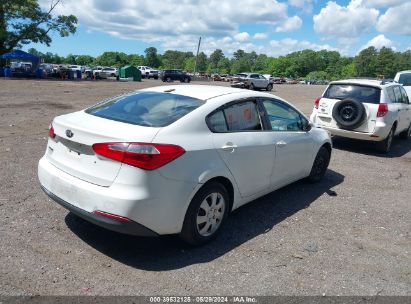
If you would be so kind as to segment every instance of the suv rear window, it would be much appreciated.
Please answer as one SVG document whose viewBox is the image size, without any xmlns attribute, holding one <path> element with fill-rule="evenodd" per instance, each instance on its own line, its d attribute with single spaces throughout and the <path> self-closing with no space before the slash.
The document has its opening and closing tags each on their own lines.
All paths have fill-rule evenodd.
<svg viewBox="0 0 411 304">
<path fill-rule="evenodd" d="M 86 113 L 96 116 L 108 119 L 136 125 L 151 127 L 164 127 L 174 122 L 205 103 L 204 101 L 189 97 L 175 94 L 152 92 L 140 92 L 128 95 L 124 95 L 98 104 L 90 108 L 86 109 Z"/>
<path fill-rule="evenodd" d="M 405 74 L 400 74 L 398 82 L 404 86 L 411 86 L 411 73 L 403 73 Z"/>
<path fill-rule="evenodd" d="M 380 99 L 381 89 L 374 87 L 361 85 L 349 84 L 331 84 L 328 88 L 323 97 L 333 99 L 341 99 L 339 100 L 348 99 L 354 99 L 364 103 L 380 104 Z"/>
</svg>

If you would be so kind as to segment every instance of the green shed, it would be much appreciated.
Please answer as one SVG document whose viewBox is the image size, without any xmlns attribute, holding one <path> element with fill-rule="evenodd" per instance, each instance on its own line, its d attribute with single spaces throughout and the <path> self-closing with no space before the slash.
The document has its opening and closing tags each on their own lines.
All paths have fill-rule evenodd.
<svg viewBox="0 0 411 304">
<path fill-rule="evenodd" d="M 141 81 L 142 77 L 141 76 L 141 71 L 135 67 L 131 65 L 126 66 L 122 67 L 121 67 L 119 71 L 119 78 L 133 78 L 133 81 Z"/>
</svg>

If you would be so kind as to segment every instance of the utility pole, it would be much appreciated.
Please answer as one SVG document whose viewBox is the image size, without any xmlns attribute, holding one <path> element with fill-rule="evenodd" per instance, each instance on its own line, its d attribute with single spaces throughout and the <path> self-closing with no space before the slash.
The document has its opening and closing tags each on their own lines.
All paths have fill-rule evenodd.
<svg viewBox="0 0 411 304">
<path fill-rule="evenodd" d="M 201 43 L 201 36 L 199 39 L 197 51 L 195 63 L 194 72 L 194 76 L 195 76 L 197 68 L 198 59 L 199 51 Z"/>
</svg>

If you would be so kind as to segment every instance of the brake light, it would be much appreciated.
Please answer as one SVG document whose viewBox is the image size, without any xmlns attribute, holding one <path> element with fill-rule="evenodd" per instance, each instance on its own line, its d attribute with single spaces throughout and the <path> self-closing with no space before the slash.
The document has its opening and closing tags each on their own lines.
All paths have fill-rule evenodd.
<svg viewBox="0 0 411 304">
<path fill-rule="evenodd" d="M 146 170 L 154 170 L 163 166 L 181 156 L 185 153 L 185 150 L 179 146 L 168 144 L 138 143 L 120 142 L 116 142 L 112 143 L 98 143 L 93 145 L 92 147 L 95 153 L 104 157 Z"/>
<path fill-rule="evenodd" d="M 105 217 L 110 219 L 113 220 L 121 222 L 130 222 L 131 220 L 129 218 L 120 216 L 118 215 L 113 214 L 104 212 L 102 211 L 96 210 L 98 211 L 94 211 L 93 213 L 99 216 Z"/>
<path fill-rule="evenodd" d="M 377 117 L 381 117 L 385 116 L 388 111 L 388 104 L 384 103 L 380 103 L 378 108 Z"/>
<path fill-rule="evenodd" d="M 320 108 L 319 107 L 319 103 L 321 99 L 321 97 L 317 97 L 315 100 L 314 104 L 316 109 Z"/>
<path fill-rule="evenodd" d="M 56 135 L 54 131 L 54 126 L 53 128 L 52 124 L 50 124 L 49 129 L 48 136 L 51 138 L 55 138 Z"/>
</svg>

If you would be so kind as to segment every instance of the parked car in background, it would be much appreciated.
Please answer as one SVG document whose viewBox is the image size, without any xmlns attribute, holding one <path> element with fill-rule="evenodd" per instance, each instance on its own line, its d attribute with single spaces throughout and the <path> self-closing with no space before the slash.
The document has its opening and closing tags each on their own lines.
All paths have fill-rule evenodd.
<svg viewBox="0 0 411 304">
<path fill-rule="evenodd" d="M 157 70 L 151 69 L 147 78 L 150 79 L 150 78 L 157 79 L 159 78 L 159 71 Z"/>
<path fill-rule="evenodd" d="M 264 89 L 268 91 L 271 91 L 273 87 L 273 84 L 261 74 L 251 73 L 240 73 L 242 74 L 237 74 L 239 77 L 239 79 L 231 84 L 232 87 L 239 88 L 246 88 L 251 90 L 260 89 Z"/>
<path fill-rule="evenodd" d="M 286 80 L 284 78 L 280 77 L 273 77 L 273 81 L 272 79 L 273 84 L 282 84 L 286 83 Z"/>
<path fill-rule="evenodd" d="M 155 74 L 159 75 L 158 74 L 158 71 L 152 68 L 153 67 L 145 66 L 139 66 L 137 67 L 140 71 L 143 79 L 144 78 L 149 78 L 153 77 L 153 79 Z"/>
<path fill-rule="evenodd" d="M 52 64 L 45 63 L 41 63 L 38 67 L 38 68 L 43 70 L 47 75 L 51 76 L 54 72 L 54 68 Z"/>
<path fill-rule="evenodd" d="M 169 82 L 177 80 L 181 82 L 189 83 L 191 81 L 191 77 L 186 73 L 180 70 L 176 70 L 175 69 L 171 70 L 164 70 L 160 72 L 160 79 L 164 82 Z"/>
<path fill-rule="evenodd" d="M 377 80 L 365 80 L 354 79 L 350 80 L 343 80 L 331 82 L 321 97 L 315 100 L 313 111 L 310 119 L 314 124 L 327 130 L 333 135 L 356 139 L 376 142 L 376 148 L 380 151 L 386 153 L 390 150 L 393 137 L 397 135 L 404 139 L 409 139 L 411 131 L 411 106 L 407 94 L 402 85 L 395 83 L 389 83 Z"/>
<path fill-rule="evenodd" d="M 394 82 L 396 82 L 402 85 L 406 91 L 409 98 L 410 100 L 411 98 L 411 70 L 407 70 L 409 71 L 402 71 L 398 72 L 394 78 Z"/>
<path fill-rule="evenodd" d="M 78 65 L 69 65 L 66 67 L 72 71 L 76 72 L 78 71 L 83 72 L 84 69 L 82 69 L 82 66 Z"/>
<path fill-rule="evenodd" d="M 91 69 L 92 71 L 92 76 L 96 77 L 94 78 L 99 78 L 100 76 L 101 71 L 102 73 L 103 67 L 101 66 L 96 66 Z"/>
<path fill-rule="evenodd" d="M 118 70 L 117 68 L 109 67 L 103 67 L 99 73 L 99 75 L 101 78 L 116 77 L 118 76 Z"/>
<path fill-rule="evenodd" d="M 312 128 L 307 118 L 297 109 L 282 99 L 267 93 L 248 91 L 219 86 L 196 86 L 181 85 L 155 87 L 134 92 L 97 104 L 85 110 L 59 116 L 52 120 L 46 152 L 39 162 L 38 175 L 42 189 L 55 201 L 75 214 L 92 223 L 122 233 L 145 236 L 177 234 L 186 242 L 197 245 L 209 242 L 217 235 L 231 211 L 270 192 L 303 178 L 313 182 L 321 180 L 327 169 L 331 154 L 331 141 L 327 131 L 317 128 Z"/>
<path fill-rule="evenodd" d="M 12 72 L 15 73 L 24 73 L 31 72 L 32 68 L 32 63 L 30 62 L 11 62 L 10 67 Z"/>
</svg>

